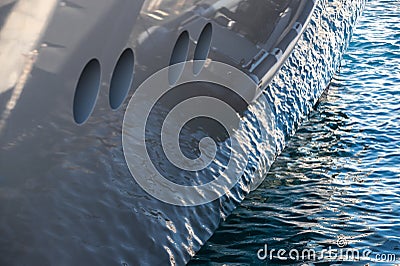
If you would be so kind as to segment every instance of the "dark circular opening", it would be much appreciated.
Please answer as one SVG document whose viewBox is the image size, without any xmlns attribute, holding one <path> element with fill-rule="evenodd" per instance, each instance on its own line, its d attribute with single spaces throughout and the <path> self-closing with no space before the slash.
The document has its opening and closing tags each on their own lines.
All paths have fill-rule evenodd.
<svg viewBox="0 0 400 266">
<path fill-rule="evenodd" d="M 184 68 L 184 64 L 180 64 L 180 63 L 184 63 L 187 59 L 188 54 L 189 50 L 189 35 L 187 31 L 185 31 L 181 33 L 181 34 L 178 38 L 173 50 L 170 61 L 169 77 L 169 81 L 171 85 L 175 84 L 178 80 L 180 77 L 182 73 Z"/>
<path fill-rule="evenodd" d="M 117 109 L 121 106 L 129 92 L 133 80 L 134 70 L 134 54 L 131 48 L 127 48 L 121 55 L 114 69 L 111 81 L 109 95 L 109 102 L 112 109 Z"/>
<path fill-rule="evenodd" d="M 76 87 L 73 104 L 73 113 L 74 119 L 77 124 L 83 124 L 90 116 L 94 109 L 99 91 L 100 86 L 100 82 L 101 70 L 99 61 L 97 59 L 93 59 L 89 61 L 82 71 Z"/>
<path fill-rule="evenodd" d="M 194 56 L 194 68 L 193 70 L 195 75 L 199 74 L 203 67 L 206 59 L 207 59 L 211 47 L 212 35 L 213 30 L 212 29 L 212 24 L 208 23 L 204 28 L 200 35 L 195 51 Z"/>
</svg>

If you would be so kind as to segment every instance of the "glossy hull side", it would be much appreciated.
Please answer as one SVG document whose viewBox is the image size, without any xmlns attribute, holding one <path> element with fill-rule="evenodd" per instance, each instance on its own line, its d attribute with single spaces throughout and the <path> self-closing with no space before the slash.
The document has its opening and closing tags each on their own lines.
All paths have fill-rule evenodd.
<svg viewBox="0 0 400 266">
<path fill-rule="evenodd" d="M 212 234 L 220 222 L 251 190 L 252 179 L 262 180 L 263 176 L 301 120 L 315 103 L 337 68 L 363 1 L 335 1 L 337 10 L 327 1 L 266 1 L 264 6 L 259 6 L 259 1 L 224 1 L 127 1 L 91 0 L 62 2 L 39 0 L 33 5 L 26 0 L 4 2 L 0 9 L 0 61 L 4 66 L 0 74 L 0 230 L 0 264 L 9 265 L 34 264 L 49 265 L 94 264 L 98 265 L 123 264 L 134 265 L 145 264 L 186 263 Z M 229 195 L 205 205 L 194 207 L 180 207 L 163 203 L 151 197 L 136 184 L 125 163 L 121 140 L 122 123 L 127 101 L 115 110 L 110 105 L 110 82 L 120 54 L 128 48 L 134 52 L 134 77 L 127 100 L 144 80 L 157 71 L 169 65 L 175 44 L 182 32 L 187 31 L 190 39 L 188 59 L 194 59 L 196 45 L 201 32 L 208 23 L 212 23 L 213 31 L 210 52 L 207 59 L 227 63 L 245 72 L 256 81 L 268 96 L 262 100 L 254 94 L 254 105 L 262 115 L 262 105 L 270 105 L 275 113 L 279 134 L 274 137 L 274 153 L 267 158 L 254 156 L 252 165 Z M 92 59 L 99 63 L 100 89 L 86 120 L 78 124 L 74 110 L 75 89 L 83 69 Z M 325 18 L 334 23 L 336 11 L 344 14 L 340 27 L 321 30 Z M 341 39 L 333 44 L 329 40 L 319 41 L 323 34 L 336 31 L 343 33 Z M 294 79 L 304 85 L 303 91 L 292 92 L 290 86 Z M 323 73 L 322 78 L 312 85 L 308 84 L 316 70 Z M 337 58 L 323 50 L 327 47 L 338 52 Z M 289 72 L 294 74 L 285 83 L 281 77 Z M 285 103 L 281 94 L 290 95 Z M 318 59 L 307 62 L 307 56 Z M 24 34 L 15 36 L 16 31 Z"/>
</svg>

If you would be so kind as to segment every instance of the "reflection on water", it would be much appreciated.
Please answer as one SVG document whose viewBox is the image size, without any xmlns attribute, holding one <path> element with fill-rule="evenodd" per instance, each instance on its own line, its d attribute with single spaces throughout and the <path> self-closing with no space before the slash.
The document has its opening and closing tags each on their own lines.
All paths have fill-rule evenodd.
<svg viewBox="0 0 400 266">
<path fill-rule="evenodd" d="M 285 150 L 274 164 L 261 187 L 250 195 L 220 228 L 191 263 L 214 262 L 234 263 L 243 262 L 261 263 L 257 258 L 257 252 L 265 243 L 272 249 L 297 249 L 314 248 L 319 251 L 330 245 L 334 247 L 338 236 L 343 235 L 347 238 L 349 248 L 371 249 L 373 258 L 378 254 L 395 254 L 400 258 L 400 186 L 398 181 L 400 177 L 400 135 L 399 131 L 400 125 L 400 35 L 400 7 L 397 2 L 380 0 L 368 3 L 364 14 L 354 35 L 352 43 L 344 59 L 340 73 L 336 76 L 325 96 L 288 144 Z M 275 259 L 274 263 L 294 265 L 294 261 L 280 261 Z M 394 265 L 386 261 L 379 265 Z"/>
</svg>

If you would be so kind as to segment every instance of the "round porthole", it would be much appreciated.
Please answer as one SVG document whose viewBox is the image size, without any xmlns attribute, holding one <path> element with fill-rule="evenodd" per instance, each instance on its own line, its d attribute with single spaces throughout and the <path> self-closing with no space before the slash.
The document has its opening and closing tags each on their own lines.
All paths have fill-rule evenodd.
<svg viewBox="0 0 400 266">
<path fill-rule="evenodd" d="M 129 92 L 133 80 L 134 70 L 134 54 L 131 48 L 127 48 L 121 55 L 115 67 L 111 80 L 109 95 L 109 102 L 112 109 L 117 109 L 121 106 Z"/>
<path fill-rule="evenodd" d="M 212 29 L 212 24 L 208 23 L 204 28 L 200 35 L 195 51 L 194 56 L 194 61 L 193 70 L 195 75 L 199 74 L 203 67 L 206 59 L 207 59 L 211 47 L 212 35 L 213 30 Z"/>
<path fill-rule="evenodd" d="M 177 40 L 177 41 L 173 49 L 170 61 L 169 77 L 169 81 L 171 85 L 175 84 L 178 80 L 180 77 L 182 73 L 184 68 L 184 64 L 179 64 L 185 62 L 186 62 L 189 50 L 189 35 L 187 31 L 185 31 L 181 33 L 181 34 Z"/>
<path fill-rule="evenodd" d="M 100 82 L 101 70 L 99 61 L 97 59 L 93 59 L 89 61 L 82 71 L 76 87 L 73 104 L 73 113 L 74 119 L 77 124 L 83 124 L 90 116 L 94 109 L 99 91 L 100 86 Z"/>
</svg>

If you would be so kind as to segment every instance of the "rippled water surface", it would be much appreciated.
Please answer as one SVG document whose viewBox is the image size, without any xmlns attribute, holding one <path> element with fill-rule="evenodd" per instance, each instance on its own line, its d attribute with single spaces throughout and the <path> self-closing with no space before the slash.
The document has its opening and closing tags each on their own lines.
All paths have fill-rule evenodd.
<svg viewBox="0 0 400 266">
<path fill-rule="evenodd" d="M 267 245 L 269 249 L 314 249 L 318 252 L 330 246 L 338 248 L 337 238 L 344 240 L 345 248 L 355 248 L 361 251 L 369 248 L 372 252 L 369 258 L 376 259 L 376 254 L 394 254 L 400 259 L 400 46 L 400 1 L 369 1 L 355 32 L 350 46 L 342 62 L 342 67 L 318 105 L 292 138 L 267 175 L 263 184 L 246 199 L 223 224 L 192 261 L 192 265 L 208 262 L 235 264 L 249 263 L 288 264 L 302 264 L 294 260 L 283 261 L 278 258 L 262 261 L 257 258 L 257 251 Z M 332 260 L 326 259 L 319 262 L 328 264 L 341 263 L 341 259 Z M 383 261 L 378 265 L 395 265 L 393 261 Z M 347 262 L 351 264 L 363 265 L 368 262 Z"/>
</svg>

